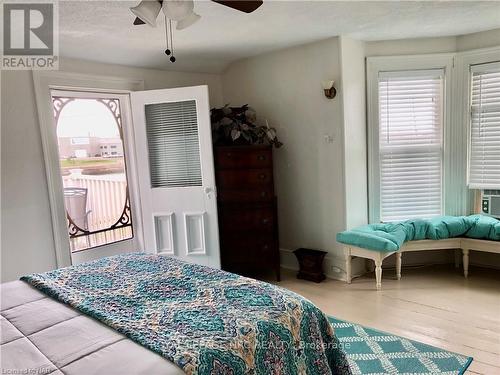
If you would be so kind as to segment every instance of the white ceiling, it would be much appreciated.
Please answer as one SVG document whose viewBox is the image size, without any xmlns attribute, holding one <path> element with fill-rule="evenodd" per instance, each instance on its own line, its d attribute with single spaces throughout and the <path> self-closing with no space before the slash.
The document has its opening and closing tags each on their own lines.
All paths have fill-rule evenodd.
<svg viewBox="0 0 500 375">
<path fill-rule="evenodd" d="M 177 62 L 172 65 L 163 52 L 165 48 L 165 32 L 162 22 L 156 29 L 146 25 L 132 26 L 134 17 L 128 8 L 139 3 L 126 1 L 60 1 L 60 56 L 117 64 L 173 70 L 208 72 L 220 72 L 230 63 L 239 59 L 278 49 L 344 34 L 363 40 L 378 40 L 458 35 L 500 28 L 500 1 L 451 1 L 447 2 L 429 1 L 414 2 L 396 1 L 372 2 L 344 1 L 280 1 L 264 0 L 264 4 L 252 14 L 241 13 L 211 1 L 196 1 L 195 10 L 203 18 L 189 28 L 175 33 L 174 40 Z"/>
</svg>

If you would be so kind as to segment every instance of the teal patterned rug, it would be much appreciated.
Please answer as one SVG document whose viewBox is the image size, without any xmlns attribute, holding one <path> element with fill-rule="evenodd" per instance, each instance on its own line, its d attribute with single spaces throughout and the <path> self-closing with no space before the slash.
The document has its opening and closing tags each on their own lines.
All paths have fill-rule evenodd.
<svg viewBox="0 0 500 375">
<path fill-rule="evenodd" d="M 346 354 L 352 374 L 381 374 L 443 374 L 450 375 L 463 374 L 472 361 L 472 358 L 447 351 L 428 345 L 376 330 L 364 327 L 360 325 L 329 317 L 338 338 Z"/>
</svg>

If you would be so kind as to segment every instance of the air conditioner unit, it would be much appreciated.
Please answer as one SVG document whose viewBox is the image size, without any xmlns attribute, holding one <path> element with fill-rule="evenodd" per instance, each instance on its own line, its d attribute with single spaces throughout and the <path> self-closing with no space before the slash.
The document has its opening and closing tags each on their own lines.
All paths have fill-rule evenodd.
<svg viewBox="0 0 500 375">
<path fill-rule="evenodd" d="M 500 219 L 500 190 L 490 190 L 486 189 L 482 190 L 481 205 L 482 212 L 486 214 Z"/>
</svg>

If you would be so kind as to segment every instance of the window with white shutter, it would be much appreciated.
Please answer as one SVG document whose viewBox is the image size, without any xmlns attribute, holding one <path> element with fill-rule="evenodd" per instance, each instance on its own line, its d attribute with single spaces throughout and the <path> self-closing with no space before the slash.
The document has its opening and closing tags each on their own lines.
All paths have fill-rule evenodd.
<svg viewBox="0 0 500 375">
<path fill-rule="evenodd" d="M 414 218 L 426 218 L 441 215 L 443 203 L 442 193 L 443 137 L 444 69 L 389 72 L 380 72 L 378 78 L 379 120 L 379 155 L 380 221 L 396 221 Z"/>
<path fill-rule="evenodd" d="M 469 156 L 469 175 L 468 182 L 470 188 L 479 189 L 500 189 L 500 62 L 471 66 L 471 105 L 470 112 L 471 116 Z"/>
</svg>

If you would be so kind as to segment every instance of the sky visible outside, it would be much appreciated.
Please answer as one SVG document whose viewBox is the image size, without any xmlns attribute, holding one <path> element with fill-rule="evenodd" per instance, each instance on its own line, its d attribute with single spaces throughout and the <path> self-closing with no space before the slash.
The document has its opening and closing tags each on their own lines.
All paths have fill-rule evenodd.
<svg viewBox="0 0 500 375">
<path fill-rule="evenodd" d="M 60 114 L 57 126 L 57 135 L 59 138 L 66 137 L 88 137 L 115 138 L 119 137 L 119 130 L 115 120 L 110 110 L 102 103 L 94 99 L 77 99 L 65 105 Z"/>
</svg>

